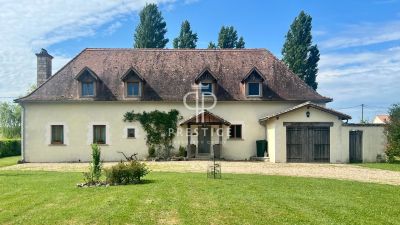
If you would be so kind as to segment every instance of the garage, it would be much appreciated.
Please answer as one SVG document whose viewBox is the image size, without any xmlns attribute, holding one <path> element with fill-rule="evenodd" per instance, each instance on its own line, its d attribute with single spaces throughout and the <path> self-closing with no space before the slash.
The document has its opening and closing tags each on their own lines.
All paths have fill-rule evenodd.
<svg viewBox="0 0 400 225">
<path fill-rule="evenodd" d="M 285 126 L 286 126 L 287 154 L 287 162 L 330 162 L 330 127 L 334 124 L 328 123 L 286 123 Z"/>
</svg>

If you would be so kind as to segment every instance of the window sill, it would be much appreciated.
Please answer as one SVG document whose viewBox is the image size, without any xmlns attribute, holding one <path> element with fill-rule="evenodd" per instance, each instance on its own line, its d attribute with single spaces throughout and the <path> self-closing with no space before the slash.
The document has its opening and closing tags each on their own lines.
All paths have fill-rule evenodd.
<svg viewBox="0 0 400 225">
<path fill-rule="evenodd" d="M 136 137 L 127 137 L 127 139 L 136 139 Z"/>
<path fill-rule="evenodd" d="M 96 144 L 99 146 L 109 146 L 109 144 Z M 95 144 L 97 143 L 93 143 L 91 144 Z"/>
<path fill-rule="evenodd" d="M 66 146 L 66 144 L 59 144 L 53 143 L 55 144 L 50 144 L 47 146 Z"/>
<path fill-rule="evenodd" d="M 126 99 L 133 100 L 141 100 L 141 96 L 125 96 Z"/>
<path fill-rule="evenodd" d="M 228 138 L 227 141 L 244 141 L 244 139 L 242 138 Z"/>
</svg>

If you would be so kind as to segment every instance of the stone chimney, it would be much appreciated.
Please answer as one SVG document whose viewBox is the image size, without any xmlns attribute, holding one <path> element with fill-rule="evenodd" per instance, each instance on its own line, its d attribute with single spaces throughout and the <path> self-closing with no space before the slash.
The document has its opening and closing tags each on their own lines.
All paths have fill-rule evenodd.
<svg viewBox="0 0 400 225">
<path fill-rule="evenodd" d="M 51 77 L 52 73 L 52 62 L 53 56 L 50 55 L 43 47 L 39 53 L 36 53 L 37 59 L 37 86 L 39 86 L 44 83 L 47 79 Z"/>
</svg>

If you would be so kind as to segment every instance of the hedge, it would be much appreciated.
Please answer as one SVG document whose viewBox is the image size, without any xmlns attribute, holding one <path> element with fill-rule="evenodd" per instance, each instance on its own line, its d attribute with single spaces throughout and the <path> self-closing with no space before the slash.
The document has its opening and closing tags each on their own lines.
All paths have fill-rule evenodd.
<svg viewBox="0 0 400 225">
<path fill-rule="evenodd" d="M 0 140 L 0 158 L 4 157 L 13 156 L 17 156 L 21 155 L 21 140 L 19 139 L 7 139 L 5 140 Z"/>
</svg>

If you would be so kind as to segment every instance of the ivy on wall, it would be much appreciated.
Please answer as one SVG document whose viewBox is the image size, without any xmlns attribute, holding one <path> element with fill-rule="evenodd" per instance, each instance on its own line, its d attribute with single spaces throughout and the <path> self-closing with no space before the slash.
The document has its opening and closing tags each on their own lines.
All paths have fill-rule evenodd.
<svg viewBox="0 0 400 225">
<path fill-rule="evenodd" d="M 131 122 L 138 121 L 146 132 L 146 143 L 148 147 L 149 157 L 155 157 L 155 156 L 166 159 L 170 157 L 171 152 L 173 148 L 173 140 L 177 134 L 178 121 L 183 119 L 178 110 L 173 109 L 168 112 L 162 112 L 157 110 L 149 112 L 138 113 L 134 113 L 134 111 L 126 112 L 123 119 L 124 122 Z"/>
</svg>

